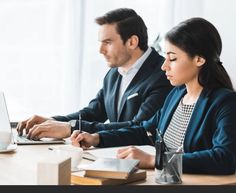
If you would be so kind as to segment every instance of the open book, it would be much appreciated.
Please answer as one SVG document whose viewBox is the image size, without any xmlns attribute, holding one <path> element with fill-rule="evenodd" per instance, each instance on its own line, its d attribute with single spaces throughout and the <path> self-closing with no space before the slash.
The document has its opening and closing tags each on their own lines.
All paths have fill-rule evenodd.
<svg viewBox="0 0 236 193">
<path fill-rule="evenodd" d="M 103 178 L 89 177 L 85 177 L 83 172 L 80 172 L 72 173 L 71 178 L 71 182 L 72 184 L 81 185 L 116 185 L 125 184 L 137 181 L 146 179 L 146 177 L 147 175 L 145 170 L 137 170 L 137 171 L 129 175 L 130 176 L 126 179 L 117 179 Z"/>
<path fill-rule="evenodd" d="M 122 146 L 120 147 L 115 147 L 105 148 L 106 151 L 104 151 L 104 148 L 94 148 L 86 150 L 84 150 L 82 158 L 87 160 L 94 161 L 98 158 L 116 158 L 117 152 L 117 150 L 123 148 Z M 134 146 L 144 151 L 153 155 L 155 155 L 155 147 L 147 145 L 144 145 L 140 146 Z"/>
<path fill-rule="evenodd" d="M 83 168 L 85 171 L 85 177 L 98 177 L 116 179 L 127 179 L 129 175 L 137 169 L 136 166 L 138 165 L 139 161 L 139 160 L 131 159 L 127 159 L 107 158 L 98 158 L 97 160 L 92 163 L 88 165 L 87 165 Z"/>
</svg>

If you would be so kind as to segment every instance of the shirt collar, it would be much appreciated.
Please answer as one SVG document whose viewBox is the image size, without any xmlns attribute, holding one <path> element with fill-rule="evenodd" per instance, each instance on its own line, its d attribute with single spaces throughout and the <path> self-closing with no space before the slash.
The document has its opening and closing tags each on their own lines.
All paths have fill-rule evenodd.
<svg viewBox="0 0 236 193">
<path fill-rule="evenodd" d="M 144 62 L 150 54 L 152 50 L 150 47 L 149 47 L 140 58 L 139 57 L 137 61 L 136 59 L 136 61 L 127 72 L 124 72 L 123 69 L 122 71 L 120 67 L 118 67 L 118 72 L 123 76 L 127 75 L 133 71 L 137 72 L 141 67 Z"/>
</svg>

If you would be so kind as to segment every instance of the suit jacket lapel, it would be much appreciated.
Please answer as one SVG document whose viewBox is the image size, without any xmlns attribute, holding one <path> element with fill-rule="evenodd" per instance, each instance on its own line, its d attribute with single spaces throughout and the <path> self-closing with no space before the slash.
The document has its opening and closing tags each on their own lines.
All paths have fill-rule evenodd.
<svg viewBox="0 0 236 193">
<path fill-rule="evenodd" d="M 163 136 L 163 134 L 164 134 L 167 128 L 168 127 L 174 112 L 175 112 L 176 109 L 181 99 L 186 93 L 186 89 L 184 89 L 179 92 L 180 91 L 177 91 L 178 93 L 174 95 L 173 96 L 172 98 L 167 105 L 167 107 L 165 107 L 165 111 L 161 116 L 161 120 L 158 127 L 160 128 L 158 128 Z"/>
<path fill-rule="evenodd" d="M 139 86 L 139 82 L 141 82 L 147 78 L 150 74 L 152 72 L 152 68 L 146 66 L 149 65 L 153 65 L 154 62 L 156 63 L 156 61 L 150 62 L 152 61 L 149 60 L 152 60 L 153 56 L 152 58 L 153 50 L 151 53 L 145 61 L 137 73 L 134 77 L 129 85 L 126 90 L 122 97 L 122 99 L 120 105 L 120 109 L 118 113 L 117 121 L 119 121 L 119 119 L 122 113 L 122 111 L 126 102 L 127 98 L 130 94 L 133 94 L 132 91 Z"/>
<path fill-rule="evenodd" d="M 193 143 L 193 138 L 196 134 L 198 130 L 200 122 L 201 122 L 204 117 L 203 115 L 205 110 L 207 107 L 207 103 L 209 99 L 208 94 L 209 96 L 210 91 L 206 91 L 204 88 L 196 104 L 189 123 L 186 132 L 184 142 L 184 149 L 189 151 L 189 150 L 191 146 L 192 141 Z"/>
<path fill-rule="evenodd" d="M 120 102 L 120 107 L 117 118 L 117 120 L 118 122 L 122 113 L 122 111 L 126 102 L 127 98 L 129 95 L 129 93 L 134 89 L 128 91 L 126 90 L 122 97 L 121 104 Z"/>
<path fill-rule="evenodd" d="M 110 120 L 117 120 L 117 108 L 118 96 L 120 85 L 120 81 L 121 83 L 122 76 L 117 72 L 118 74 L 117 79 L 114 84 L 114 85 L 113 89 L 114 88 L 110 95 L 112 96 L 108 99 L 110 99 L 110 103 L 109 108 L 106 109 L 111 111 L 109 112 L 111 113 L 107 113 L 109 114 L 114 117 L 113 118 L 113 119 Z"/>
</svg>

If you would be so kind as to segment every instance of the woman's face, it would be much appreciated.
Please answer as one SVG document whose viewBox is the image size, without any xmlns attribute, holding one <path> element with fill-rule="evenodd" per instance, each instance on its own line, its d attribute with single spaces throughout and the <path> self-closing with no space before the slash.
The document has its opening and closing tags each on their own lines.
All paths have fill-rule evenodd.
<svg viewBox="0 0 236 193">
<path fill-rule="evenodd" d="M 184 84 L 194 83 L 198 84 L 198 76 L 200 68 L 200 66 L 204 64 L 205 60 L 202 58 L 198 56 L 193 57 L 189 57 L 186 52 L 185 52 L 168 41 L 166 41 L 165 44 L 166 59 L 162 66 L 162 70 L 166 72 L 166 73 L 167 78 L 173 86 L 178 86 Z"/>
</svg>

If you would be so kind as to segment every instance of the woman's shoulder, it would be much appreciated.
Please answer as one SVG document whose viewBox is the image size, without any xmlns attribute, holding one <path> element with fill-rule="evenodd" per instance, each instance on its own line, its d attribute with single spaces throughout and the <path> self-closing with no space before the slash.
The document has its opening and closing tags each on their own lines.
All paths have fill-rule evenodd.
<svg viewBox="0 0 236 193">
<path fill-rule="evenodd" d="M 216 96 L 216 98 L 221 97 L 226 97 L 230 96 L 234 97 L 236 96 L 236 92 L 232 90 L 225 88 L 219 88 L 215 89 L 212 89 L 209 93 L 211 94 L 209 95 L 215 98 Z"/>
<path fill-rule="evenodd" d="M 236 92 L 232 90 L 224 88 L 216 88 L 218 89 L 214 89 L 210 91 L 208 91 L 207 97 L 209 97 L 209 98 L 213 103 L 213 101 L 217 103 L 230 103 L 228 102 L 235 101 L 236 103 Z"/>
<path fill-rule="evenodd" d="M 236 100 L 236 92 L 232 90 L 225 88 L 217 88 L 215 89 L 203 89 L 201 96 L 200 95 L 201 100 L 210 99 L 211 102 L 215 101 L 216 102 L 227 100 L 229 101 Z M 174 98 L 182 96 L 186 93 L 186 89 L 185 85 L 180 85 L 182 86 L 177 86 L 172 89 L 167 98 L 167 101 L 169 101 L 173 99 Z"/>
</svg>

